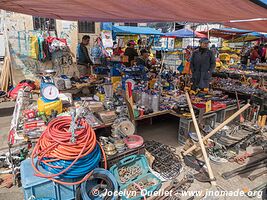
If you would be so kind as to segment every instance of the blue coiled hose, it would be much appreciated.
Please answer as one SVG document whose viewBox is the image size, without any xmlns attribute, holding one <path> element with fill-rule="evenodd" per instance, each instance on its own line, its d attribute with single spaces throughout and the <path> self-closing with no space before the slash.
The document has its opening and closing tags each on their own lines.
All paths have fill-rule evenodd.
<svg viewBox="0 0 267 200">
<path fill-rule="evenodd" d="M 107 170 L 100 168 L 96 168 L 93 172 L 93 173 L 89 179 L 81 184 L 81 195 L 83 200 L 92 200 L 90 199 L 99 200 L 107 199 L 112 200 L 116 200 L 117 196 L 113 193 L 119 191 L 118 190 L 118 184 L 116 179 L 113 175 L 112 173 Z M 108 196 L 103 197 L 99 195 L 92 195 L 92 189 L 97 186 L 97 181 L 101 181 L 100 180 L 107 184 L 107 190 L 112 192 L 113 196 Z M 102 182 L 100 183 L 103 184 Z"/>
<path fill-rule="evenodd" d="M 80 159 L 67 171 L 61 175 L 60 174 L 60 178 L 78 178 L 82 177 L 86 174 L 95 169 L 99 165 L 101 158 L 101 151 L 99 145 L 96 145 L 96 148 L 89 154 Z M 74 160 L 60 160 L 58 161 L 51 162 L 48 164 L 55 166 L 60 166 L 63 168 L 53 168 L 46 165 L 45 163 L 41 162 L 41 166 L 46 170 L 54 174 L 56 174 L 67 168 L 73 161 Z M 44 160 L 46 160 L 45 157 Z"/>
</svg>

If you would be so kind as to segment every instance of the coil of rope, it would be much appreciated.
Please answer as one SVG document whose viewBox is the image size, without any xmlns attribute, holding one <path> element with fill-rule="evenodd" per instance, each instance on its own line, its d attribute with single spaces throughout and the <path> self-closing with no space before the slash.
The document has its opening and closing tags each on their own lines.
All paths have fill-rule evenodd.
<svg viewBox="0 0 267 200">
<path fill-rule="evenodd" d="M 97 142 L 95 133 L 85 120 L 81 118 L 79 125 L 83 127 L 75 131 L 75 142 L 71 141 L 72 134 L 69 130 L 71 122 L 71 117 L 67 116 L 62 116 L 54 119 L 48 124 L 47 128 L 40 137 L 36 145 L 33 150 L 31 158 L 32 160 L 32 164 L 37 176 L 49 179 L 60 184 L 73 185 L 82 183 L 90 177 L 94 169 L 98 166 L 101 159 L 101 150 L 105 161 L 105 169 L 107 166 L 106 159 L 104 151 L 101 146 Z M 81 180 L 74 182 L 65 182 L 58 179 L 59 178 L 76 178 Z M 44 174 L 39 169 L 40 164 L 46 171 L 47 171 L 53 174 Z M 37 162 L 34 162 L 34 158 L 38 157 Z"/>
</svg>

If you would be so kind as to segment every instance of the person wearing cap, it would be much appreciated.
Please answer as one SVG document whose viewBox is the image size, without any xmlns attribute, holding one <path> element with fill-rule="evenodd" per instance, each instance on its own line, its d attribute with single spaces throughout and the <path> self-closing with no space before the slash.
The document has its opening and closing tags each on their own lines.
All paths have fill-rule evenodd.
<svg viewBox="0 0 267 200">
<path fill-rule="evenodd" d="M 209 86 L 210 81 L 212 73 L 215 67 L 216 63 L 215 57 L 212 51 L 208 48 L 210 42 L 208 38 L 201 38 L 199 42 L 200 42 L 200 45 L 198 49 L 193 52 L 190 63 L 190 67 L 192 72 L 192 83 L 193 81 L 192 90 L 194 90 L 195 91 L 199 89 L 207 89 Z"/>
<path fill-rule="evenodd" d="M 127 56 L 128 56 L 128 62 L 124 64 L 128 67 L 132 66 L 136 57 L 138 56 L 137 50 L 135 48 L 136 43 L 132 40 L 130 40 L 127 45 L 127 49 L 126 47 L 124 55 Z"/>
</svg>

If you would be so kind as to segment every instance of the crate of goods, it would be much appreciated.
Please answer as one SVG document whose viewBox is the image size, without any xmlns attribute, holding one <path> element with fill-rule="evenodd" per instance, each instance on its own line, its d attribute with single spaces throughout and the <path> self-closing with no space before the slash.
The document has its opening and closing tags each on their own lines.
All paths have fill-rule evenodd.
<svg viewBox="0 0 267 200">
<path fill-rule="evenodd" d="M 108 168 L 109 168 L 116 164 L 121 160 L 126 157 L 133 155 L 144 155 L 145 153 L 145 148 L 143 144 L 142 146 L 135 148 L 131 149 L 127 149 L 127 150 L 121 153 L 118 153 L 114 155 L 110 156 L 107 157 L 107 162 Z M 104 167 L 104 160 L 102 160 L 101 166 Z"/>
<path fill-rule="evenodd" d="M 179 144 L 185 144 L 185 143 L 189 136 L 188 133 L 191 132 L 195 132 L 195 130 L 193 122 L 191 118 L 180 118 L 178 132 L 178 140 Z M 207 114 L 203 116 L 202 124 L 205 125 L 209 125 L 212 129 L 213 127 L 214 129 L 217 118 L 217 114 L 215 113 L 210 113 L 212 114 Z"/>
<path fill-rule="evenodd" d="M 148 162 L 145 156 L 143 155 L 133 155 L 123 159 L 117 164 L 111 167 L 110 171 L 114 175 L 118 182 L 120 187 L 120 191 L 124 192 L 123 193 L 122 199 L 125 200 L 138 200 L 143 198 L 143 197 L 140 190 L 146 190 L 148 194 L 150 194 L 157 190 L 161 187 L 161 180 L 149 171 L 149 167 Z"/>
<path fill-rule="evenodd" d="M 27 159 L 21 162 L 21 181 L 23 189 L 24 195 L 24 199 L 27 200 L 33 198 L 53 198 L 59 200 L 74 200 L 75 198 L 76 187 L 73 185 L 70 186 L 66 185 L 62 185 L 54 182 L 48 179 L 35 176 L 35 172 L 31 164 L 31 159 Z M 46 173 L 45 170 L 40 167 L 39 167 L 41 172 Z M 68 180 L 67 181 L 71 182 L 74 180 Z"/>
</svg>

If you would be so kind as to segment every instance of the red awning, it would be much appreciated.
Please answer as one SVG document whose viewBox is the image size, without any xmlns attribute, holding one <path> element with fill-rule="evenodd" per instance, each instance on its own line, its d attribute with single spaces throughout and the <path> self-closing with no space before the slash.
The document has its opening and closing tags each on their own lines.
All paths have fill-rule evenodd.
<svg viewBox="0 0 267 200">
<path fill-rule="evenodd" d="M 222 38 L 228 40 L 230 39 L 237 38 L 235 37 L 241 35 L 246 34 L 251 32 L 253 31 L 245 30 L 236 29 L 228 28 L 214 28 L 209 30 L 209 36 Z M 207 35 L 208 35 L 208 31 L 201 31 L 200 33 Z"/>
<path fill-rule="evenodd" d="M 225 23 L 223 24 L 231 27 L 232 27 L 244 29 L 256 31 L 261 32 L 267 32 L 267 20 L 258 20 L 256 21 L 251 21 L 235 22 L 231 22 Z"/>
<path fill-rule="evenodd" d="M 105 21 L 132 22 L 165 22 L 178 21 L 201 22 L 224 22 L 232 20 L 237 20 L 257 18 L 267 18 L 267 14 L 266 9 L 248 0 L 165 0 L 86 0 L 5 0 L 0 0 L 0 9 L 37 16 L 69 20 Z"/>
</svg>

